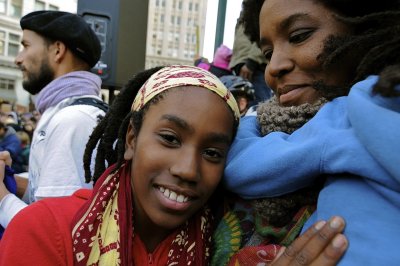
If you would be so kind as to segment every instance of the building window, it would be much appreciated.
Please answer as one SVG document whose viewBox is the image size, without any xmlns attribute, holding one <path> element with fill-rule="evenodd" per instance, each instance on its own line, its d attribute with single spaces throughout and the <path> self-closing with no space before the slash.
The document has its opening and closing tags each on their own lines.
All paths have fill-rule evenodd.
<svg viewBox="0 0 400 266">
<path fill-rule="evenodd" d="M 15 81 L 11 79 L 1 78 L 0 79 L 0 89 L 7 90 L 14 90 L 15 86 Z"/>
<path fill-rule="evenodd" d="M 5 14 L 6 12 L 6 0 L 0 0 L 0 13 L 1 13 Z"/>
<path fill-rule="evenodd" d="M 5 53 L 5 36 L 6 36 L 4 31 L 0 31 L 0 55 L 4 55 Z"/>
<path fill-rule="evenodd" d="M 11 5 L 10 16 L 14 17 L 19 18 L 22 16 L 22 0 L 12 0 L 11 3 Z"/>
<path fill-rule="evenodd" d="M 189 5 L 189 11 L 192 11 L 193 7 L 193 3 L 190 2 Z"/>
<path fill-rule="evenodd" d="M 20 36 L 16 34 L 10 33 L 9 34 L 8 51 L 8 56 L 16 57 L 18 54 L 19 50 Z"/>
<path fill-rule="evenodd" d="M 37 1 L 37 0 L 35 2 L 35 7 L 34 7 L 36 11 L 39 10 L 44 10 L 45 8 L 45 3 L 41 1 Z"/>
<path fill-rule="evenodd" d="M 178 8 L 180 10 L 182 10 L 182 1 L 179 1 Z"/>
<path fill-rule="evenodd" d="M 195 5 L 195 11 L 199 11 L 199 4 L 197 2 Z"/>
<path fill-rule="evenodd" d="M 59 9 L 60 8 L 54 5 L 49 4 L 49 10 L 58 11 Z"/>
</svg>

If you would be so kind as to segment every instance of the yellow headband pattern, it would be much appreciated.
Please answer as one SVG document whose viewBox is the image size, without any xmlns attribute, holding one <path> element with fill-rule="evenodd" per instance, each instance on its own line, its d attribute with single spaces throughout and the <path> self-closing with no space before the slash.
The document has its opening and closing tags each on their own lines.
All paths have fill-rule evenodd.
<svg viewBox="0 0 400 266">
<path fill-rule="evenodd" d="M 183 86 L 195 86 L 208 89 L 214 92 L 227 102 L 228 106 L 232 109 L 236 120 L 239 121 L 240 117 L 240 113 L 235 98 L 231 93 L 216 76 L 205 70 L 194 66 L 176 65 L 165 67 L 152 75 L 140 89 L 134 100 L 132 107 L 132 111 L 137 111 L 143 108 L 144 105 L 157 95 L 168 89 Z"/>
</svg>

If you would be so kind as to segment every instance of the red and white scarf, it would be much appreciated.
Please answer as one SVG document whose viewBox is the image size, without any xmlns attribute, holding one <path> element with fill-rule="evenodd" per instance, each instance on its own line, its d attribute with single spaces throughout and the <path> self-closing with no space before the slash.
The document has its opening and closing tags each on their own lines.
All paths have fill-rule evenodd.
<svg viewBox="0 0 400 266">
<path fill-rule="evenodd" d="M 132 252 L 132 244 L 135 233 L 133 226 L 133 205 L 130 172 L 130 164 L 126 163 L 113 173 L 113 166 L 107 169 L 97 182 L 92 195 L 76 215 L 72 223 L 73 229 L 72 233 L 74 261 L 74 265 L 133 265 Z M 176 235 L 171 242 L 167 265 L 208 265 L 209 261 L 213 218 L 209 208 L 205 207 L 179 228 L 175 231 Z"/>
</svg>

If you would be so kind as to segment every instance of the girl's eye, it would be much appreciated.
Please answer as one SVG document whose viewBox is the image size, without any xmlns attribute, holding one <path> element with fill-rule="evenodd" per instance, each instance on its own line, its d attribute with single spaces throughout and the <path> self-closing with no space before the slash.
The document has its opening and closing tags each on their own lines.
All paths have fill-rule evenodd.
<svg viewBox="0 0 400 266">
<path fill-rule="evenodd" d="M 176 136 L 172 134 L 161 133 L 159 134 L 163 142 L 169 145 L 179 145 L 179 141 L 177 137 Z"/>
<path fill-rule="evenodd" d="M 225 157 L 224 153 L 217 149 L 213 148 L 205 149 L 203 153 L 207 160 L 217 163 L 221 161 Z"/>
<path fill-rule="evenodd" d="M 289 42 L 297 44 L 298 43 L 300 43 L 304 41 L 310 37 L 314 31 L 315 30 L 305 29 L 299 29 L 301 30 L 297 30 L 291 33 L 289 37 Z"/>
</svg>

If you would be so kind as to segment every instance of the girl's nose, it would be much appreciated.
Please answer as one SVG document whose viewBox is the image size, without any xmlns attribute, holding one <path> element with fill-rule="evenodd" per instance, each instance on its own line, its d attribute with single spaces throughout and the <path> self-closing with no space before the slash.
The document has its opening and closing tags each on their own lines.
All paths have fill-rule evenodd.
<svg viewBox="0 0 400 266">
<path fill-rule="evenodd" d="M 191 149 L 189 149 L 186 151 L 181 153 L 181 155 L 176 157 L 171 167 L 170 168 L 170 172 L 172 175 L 189 182 L 195 182 L 198 180 L 199 176 L 199 172 L 198 167 L 199 169 L 198 157 L 195 151 Z"/>
</svg>

